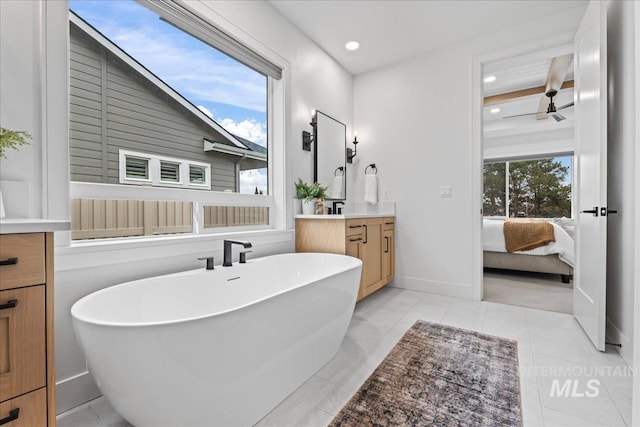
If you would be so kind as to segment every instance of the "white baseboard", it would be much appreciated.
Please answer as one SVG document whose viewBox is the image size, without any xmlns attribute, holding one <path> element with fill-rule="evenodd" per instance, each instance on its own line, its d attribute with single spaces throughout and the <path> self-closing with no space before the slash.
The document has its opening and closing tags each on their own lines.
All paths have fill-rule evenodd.
<svg viewBox="0 0 640 427">
<path fill-rule="evenodd" d="M 405 276 L 396 276 L 395 280 L 389 285 L 393 287 L 412 290 L 465 299 L 472 299 L 472 288 L 471 284 L 463 284 L 428 280 Z"/>
<path fill-rule="evenodd" d="M 94 399 L 102 395 L 96 385 L 92 375 L 88 371 L 77 375 L 57 382 L 56 385 L 56 414 L 60 414 Z"/>
<path fill-rule="evenodd" d="M 615 347 L 625 361 L 629 366 L 633 366 L 633 347 L 631 342 L 628 337 L 621 333 L 621 332 L 613 322 L 607 317 L 606 320 L 606 334 L 605 334 L 607 342 L 618 343 L 622 345 L 622 347 Z"/>
</svg>

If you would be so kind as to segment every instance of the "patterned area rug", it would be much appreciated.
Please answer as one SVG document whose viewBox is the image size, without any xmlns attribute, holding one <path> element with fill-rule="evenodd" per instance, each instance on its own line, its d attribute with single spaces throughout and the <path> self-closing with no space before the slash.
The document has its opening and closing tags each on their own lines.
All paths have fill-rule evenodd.
<svg viewBox="0 0 640 427">
<path fill-rule="evenodd" d="M 515 341 L 439 324 L 418 321 L 412 326 L 330 424 L 335 427 L 343 426 L 522 426 L 517 346 Z"/>
</svg>

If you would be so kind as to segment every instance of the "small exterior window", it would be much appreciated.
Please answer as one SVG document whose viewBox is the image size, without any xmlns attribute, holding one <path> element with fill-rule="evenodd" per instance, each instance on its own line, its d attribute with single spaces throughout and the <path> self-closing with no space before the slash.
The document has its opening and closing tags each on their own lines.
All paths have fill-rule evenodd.
<svg viewBox="0 0 640 427">
<path fill-rule="evenodd" d="M 167 162 L 161 161 L 160 164 L 160 180 L 165 182 L 180 183 L 180 164 L 178 163 Z"/>
<path fill-rule="evenodd" d="M 189 174 L 190 184 L 197 185 L 206 185 L 206 169 L 203 167 L 190 165 L 189 170 Z"/>
<path fill-rule="evenodd" d="M 120 184 L 146 185 L 168 187 L 189 188 L 207 190 L 211 190 L 211 165 L 207 163 L 137 152 L 120 149 L 119 154 L 119 166 L 120 170 L 119 179 Z"/>
<path fill-rule="evenodd" d="M 138 158 L 134 157 L 125 156 L 125 163 L 126 177 L 127 179 L 142 180 L 149 181 L 149 159 Z"/>
</svg>

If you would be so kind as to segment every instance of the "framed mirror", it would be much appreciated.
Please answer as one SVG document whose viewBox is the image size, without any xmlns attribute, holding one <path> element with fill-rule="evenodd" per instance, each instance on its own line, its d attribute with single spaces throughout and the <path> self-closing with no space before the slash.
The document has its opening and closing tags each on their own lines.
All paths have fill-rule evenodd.
<svg viewBox="0 0 640 427">
<path fill-rule="evenodd" d="M 328 200 L 346 200 L 346 125 L 339 121 L 319 111 L 316 111 L 316 118 L 314 152 L 314 180 L 324 186 L 328 186 L 327 195 Z"/>
</svg>

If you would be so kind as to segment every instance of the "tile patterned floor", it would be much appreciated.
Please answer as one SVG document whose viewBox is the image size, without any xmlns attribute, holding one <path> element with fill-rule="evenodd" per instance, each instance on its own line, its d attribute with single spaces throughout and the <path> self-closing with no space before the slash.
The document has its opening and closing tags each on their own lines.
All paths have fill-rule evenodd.
<svg viewBox="0 0 640 427">
<path fill-rule="evenodd" d="M 536 427 L 575 426 L 631 426 L 631 394 L 632 380 L 628 366 L 613 348 L 602 354 L 595 350 L 571 315 L 487 302 L 475 302 L 388 287 L 358 303 L 347 335 L 336 357 L 332 360 L 257 424 L 257 426 L 326 426 L 375 368 L 404 333 L 417 319 L 438 322 L 518 340 L 524 425 Z M 99 398 L 58 417 L 58 427 L 121 427 L 130 426 L 110 406 L 104 398 Z"/>
</svg>

